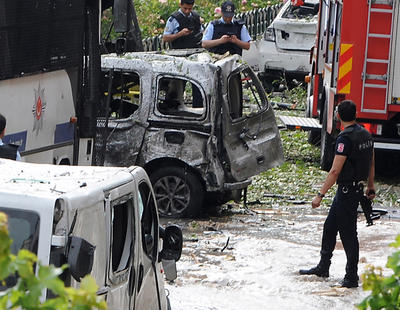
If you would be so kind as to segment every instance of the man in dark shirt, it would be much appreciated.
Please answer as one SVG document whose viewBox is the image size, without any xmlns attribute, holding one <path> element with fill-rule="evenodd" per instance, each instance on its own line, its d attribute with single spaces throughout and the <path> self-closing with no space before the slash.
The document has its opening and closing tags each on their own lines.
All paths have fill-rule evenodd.
<svg viewBox="0 0 400 310">
<path fill-rule="evenodd" d="M 193 9 L 194 4 L 194 0 L 180 0 L 180 9 L 172 14 L 169 18 L 166 25 L 163 36 L 163 41 L 170 43 L 171 48 L 176 49 L 194 48 L 201 47 L 202 32 L 202 28 L 201 24 L 200 17 Z"/>
<path fill-rule="evenodd" d="M 374 164 L 373 141 L 368 131 L 356 123 L 356 105 L 351 100 L 344 100 L 338 106 L 338 116 L 344 129 L 337 138 L 335 156 L 332 166 L 320 191 L 312 201 L 312 208 L 319 207 L 322 199 L 329 189 L 337 182 L 337 191 L 327 217 L 324 224 L 321 249 L 321 258 L 319 263 L 316 267 L 306 270 L 300 270 L 300 275 L 316 275 L 320 277 L 328 277 L 332 254 L 335 247 L 337 233 L 339 232 L 347 260 L 345 277 L 341 283 L 341 287 L 358 287 L 358 273 L 359 245 L 357 235 L 357 210 L 359 202 L 363 194 L 364 182 L 366 180 L 366 195 L 371 199 L 375 198 L 374 181 Z"/>
<path fill-rule="evenodd" d="M 224 54 L 228 51 L 232 54 L 237 54 L 242 55 L 242 50 L 244 49 L 249 50 L 251 38 L 245 25 L 242 20 L 233 20 L 235 8 L 234 4 L 230 1 L 225 1 L 221 6 L 222 19 L 212 21 L 206 29 L 202 42 L 202 46 L 214 53 L 219 54 Z"/>
<path fill-rule="evenodd" d="M 1 113 L 0 116 L 0 158 L 3 158 L 17 160 L 21 160 L 21 156 L 19 152 L 18 151 L 18 145 L 10 144 L 4 144 L 2 139 L 4 138 L 5 134 L 6 123 L 6 119 Z"/>
</svg>

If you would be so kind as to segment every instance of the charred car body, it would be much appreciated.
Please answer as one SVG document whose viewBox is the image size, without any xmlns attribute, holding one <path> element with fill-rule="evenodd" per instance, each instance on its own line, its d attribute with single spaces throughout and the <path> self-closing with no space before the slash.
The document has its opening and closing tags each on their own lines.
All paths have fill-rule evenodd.
<svg viewBox="0 0 400 310">
<path fill-rule="evenodd" d="M 268 103 L 262 85 L 251 69 L 236 55 L 216 60 L 208 53 L 186 50 L 163 53 L 133 53 L 122 56 L 104 55 L 102 59 L 103 81 L 103 117 L 98 119 L 96 150 L 96 164 L 119 166 L 139 165 L 145 168 L 152 182 L 160 214 L 165 216 L 192 217 L 199 215 L 204 205 L 211 206 L 234 198 L 239 199 L 242 192 L 251 182 L 250 177 L 280 164 L 283 160 L 282 146 L 273 110 Z"/>
</svg>

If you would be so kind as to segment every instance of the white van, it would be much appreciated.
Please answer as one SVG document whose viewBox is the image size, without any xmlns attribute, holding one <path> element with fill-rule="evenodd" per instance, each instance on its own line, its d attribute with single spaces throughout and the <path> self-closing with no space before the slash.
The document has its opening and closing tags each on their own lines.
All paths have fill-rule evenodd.
<svg viewBox="0 0 400 310">
<path fill-rule="evenodd" d="M 42 264 L 53 264 L 58 267 L 68 262 L 69 268 L 60 276 L 67 286 L 79 287 L 81 278 L 88 274 L 92 276 L 99 287 L 98 294 L 104 296 L 109 309 L 122 309 L 163 310 L 170 309 L 168 298 L 165 293 L 161 262 L 165 261 L 165 273 L 171 281 L 177 276 L 175 262 L 180 258 L 182 247 L 182 233 L 179 227 L 170 226 L 165 229 L 160 228 L 157 209 L 151 184 L 145 171 L 139 167 L 120 168 L 110 167 L 86 167 L 33 164 L 0 159 L 0 212 L 7 213 L 13 254 L 24 248 L 35 253 Z M 13 286 L 16 282 L 15 276 L 6 280 L 6 287 Z M 51 298 L 50 292 L 43 292 L 43 298 Z"/>
<path fill-rule="evenodd" d="M 250 50 L 243 52 L 243 59 L 251 66 L 254 71 L 259 72 L 259 77 L 268 91 L 273 90 L 276 83 L 281 78 L 285 78 L 288 84 L 292 83 L 293 78 L 303 82 L 304 76 L 310 72 L 310 52 L 315 43 L 317 29 L 319 6 L 319 0 L 305 0 L 300 7 L 292 5 L 292 1 L 287 1 L 282 7 L 273 22 L 269 25 L 261 39 L 251 42 Z"/>
</svg>

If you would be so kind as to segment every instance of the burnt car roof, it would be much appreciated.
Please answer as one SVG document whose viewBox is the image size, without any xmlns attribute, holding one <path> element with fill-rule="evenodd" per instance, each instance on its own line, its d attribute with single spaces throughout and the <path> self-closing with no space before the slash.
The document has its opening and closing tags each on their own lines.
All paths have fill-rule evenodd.
<svg viewBox="0 0 400 310">
<path fill-rule="evenodd" d="M 157 52 L 137 52 L 127 53 L 123 55 L 111 54 L 102 55 L 102 68 L 112 68 L 128 70 L 131 69 L 137 69 L 139 63 L 143 68 L 147 68 L 156 71 L 165 71 L 165 67 L 175 67 L 179 70 L 189 66 L 207 67 L 216 69 L 218 67 L 222 68 L 227 67 L 231 70 L 238 67 L 243 64 L 239 55 L 228 55 L 224 56 L 212 54 L 204 51 L 204 49 L 189 49 L 187 50 L 173 50 Z M 165 66 L 167 62 L 169 65 Z"/>
</svg>

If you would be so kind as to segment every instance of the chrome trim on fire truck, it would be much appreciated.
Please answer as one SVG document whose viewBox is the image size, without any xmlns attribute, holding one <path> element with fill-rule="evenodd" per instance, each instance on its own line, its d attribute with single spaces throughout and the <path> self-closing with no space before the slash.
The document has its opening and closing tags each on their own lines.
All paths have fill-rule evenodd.
<svg viewBox="0 0 400 310">
<path fill-rule="evenodd" d="M 374 142 L 374 148 L 377 149 L 395 150 L 396 150 L 400 151 L 400 144 L 394 143 L 375 142 Z"/>
</svg>

